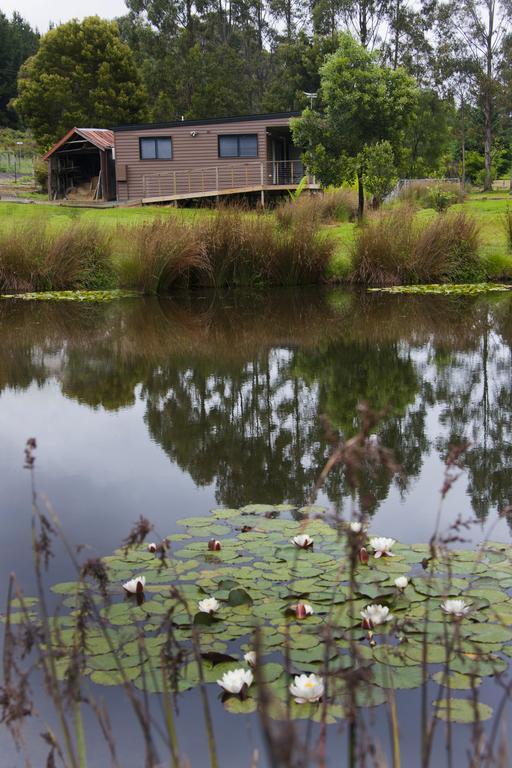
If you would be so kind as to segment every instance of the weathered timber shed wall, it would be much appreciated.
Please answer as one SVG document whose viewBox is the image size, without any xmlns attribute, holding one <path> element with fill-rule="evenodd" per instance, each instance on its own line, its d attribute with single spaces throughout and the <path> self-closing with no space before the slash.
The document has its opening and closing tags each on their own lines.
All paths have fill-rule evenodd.
<svg viewBox="0 0 512 768">
<path fill-rule="evenodd" d="M 115 167 L 113 155 L 114 137 L 112 130 L 99 128 L 84 128 L 74 127 L 42 157 L 48 162 L 48 192 L 51 200 L 72 198 L 86 200 L 114 200 L 116 195 L 115 176 Z"/>
<path fill-rule="evenodd" d="M 300 161 L 300 153 L 291 140 L 290 119 L 300 113 L 274 113 L 271 114 L 173 122 L 149 125 L 121 126 L 114 129 L 117 200 L 121 201 L 209 192 L 213 190 L 224 191 L 279 184 L 289 186 L 298 183 L 303 171 Z M 219 136 L 257 135 L 257 157 L 219 157 Z M 171 138 L 173 156 L 169 159 L 141 159 L 141 140 L 153 138 Z"/>
</svg>

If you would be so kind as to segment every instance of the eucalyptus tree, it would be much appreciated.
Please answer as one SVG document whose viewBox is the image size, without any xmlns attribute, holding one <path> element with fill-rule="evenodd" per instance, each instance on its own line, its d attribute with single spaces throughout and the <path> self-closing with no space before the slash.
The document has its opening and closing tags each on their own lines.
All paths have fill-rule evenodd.
<svg viewBox="0 0 512 768">
<path fill-rule="evenodd" d="M 484 187 L 487 191 L 492 188 L 492 154 L 494 133 L 499 116 L 498 105 L 501 87 L 499 74 L 503 63 L 504 45 L 512 15 L 512 3 L 508 0 L 457 0 L 440 5 L 440 33 L 444 41 L 449 39 L 454 59 L 458 60 L 462 71 L 473 70 L 478 88 L 477 101 L 483 117 L 483 138 L 485 162 L 485 176 Z"/>
</svg>

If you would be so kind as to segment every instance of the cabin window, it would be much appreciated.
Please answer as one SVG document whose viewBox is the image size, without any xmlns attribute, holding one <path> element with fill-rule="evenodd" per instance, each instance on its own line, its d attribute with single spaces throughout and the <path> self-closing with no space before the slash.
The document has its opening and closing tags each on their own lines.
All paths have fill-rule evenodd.
<svg viewBox="0 0 512 768">
<path fill-rule="evenodd" d="M 170 137 L 153 137 L 149 138 L 144 137 L 139 139 L 140 147 L 140 160 L 172 160 L 172 141 Z"/>
<path fill-rule="evenodd" d="M 220 157 L 258 157 L 258 138 L 257 134 L 241 134 L 239 135 L 223 135 L 219 136 L 218 152 Z"/>
</svg>

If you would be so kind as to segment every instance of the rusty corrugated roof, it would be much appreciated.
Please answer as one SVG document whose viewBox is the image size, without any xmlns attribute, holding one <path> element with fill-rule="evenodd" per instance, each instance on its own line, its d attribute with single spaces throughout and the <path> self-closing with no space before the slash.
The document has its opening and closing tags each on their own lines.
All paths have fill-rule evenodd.
<svg viewBox="0 0 512 768">
<path fill-rule="evenodd" d="M 42 159 L 46 160 L 56 151 L 62 147 L 75 133 L 101 150 L 106 150 L 114 147 L 114 133 L 110 129 L 96 128 L 82 128 L 74 127 L 46 153 L 44 154 Z"/>
</svg>

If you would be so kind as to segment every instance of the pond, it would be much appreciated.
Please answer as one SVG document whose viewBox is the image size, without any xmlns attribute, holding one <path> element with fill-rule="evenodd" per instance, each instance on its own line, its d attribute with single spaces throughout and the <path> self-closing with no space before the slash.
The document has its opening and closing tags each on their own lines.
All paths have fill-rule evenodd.
<svg viewBox="0 0 512 768">
<path fill-rule="evenodd" d="M 316 289 L 265 293 L 200 294 L 156 299 L 129 298 L 103 303 L 1 301 L 0 306 L 2 353 L 0 360 L 0 478 L 3 531 L 0 548 L 4 585 L 10 572 L 15 572 L 27 595 L 34 594 L 31 536 L 30 475 L 23 467 L 25 441 L 37 438 L 35 477 L 38 491 L 58 514 L 69 541 L 86 545 L 88 555 L 111 555 L 141 514 L 153 522 L 157 537 L 184 532 L 177 520 L 206 515 L 211 508 L 239 509 L 251 504 L 287 504 L 297 510 L 312 501 L 312 491 L 331 449 L 325 425 L 349 439 L 358 431 L 357 406 L 362 400 L 384 415 L 375 430 L 380 445 L 390 448 L 402 471 L 391 476 L 382 469 L 366 475 L 354 494 L 341 467 L 335 467 L 315 499 L 338 517 L 349 521 L 355 509 L 364 512 L 371 534 L 393 537 L 403 544 L 427 544 L 436 524 L 449 446 L 469 443 L 460 473 L 442 507 L 440 526 L 445 531 L 460 518 L 472 524 L 458 528 L 454 548 L 470 549 L 486 538 L 510 544 L 512 464 L 512 296 L 507 293 L 466 297 L 374 294 Z M 229 714 L 208 689 L 220 766 L 268 766 L 263 735 L 254 716 Z M 190 691 L 180 698 L 179 730 L 181 742 L 194 767 L 209 764 L 206 734 L 197 727 L 198 691 Z M 122 768 L 143 766 L 142 746 L 117 688 L 102 688 L 114 721 L 124 732 L 118 751 Z M 419 765 L 420 691 L 405 690 L 398 695 L 402 740 L 402 765 Z M 367 726 L 388 756 L 392 753 L 386 713 L 369 709 Z M 69 559 L 56 542 L 47 584 L 75 578 Z M 330 737 L 325 765 L 337 764 L 335 755 L 351 746 L 346 732 Z M 13 766 L 23 765 L 4 732 L 0 747 Z M 445 760 L 444 731 L 439 727 L 434 746 L 437 761 Z M 90 751 L 91 765 L 111 765 L 99 745 Z M 487 679 L 484 700 L 492 705 L 499 701 L 499 693 Z M 463 748 L 469 737 L 462 726 L 452 735 L 454 747 Z M 312 724 L 312 741 L 319 726 Z"/>
</svg>

